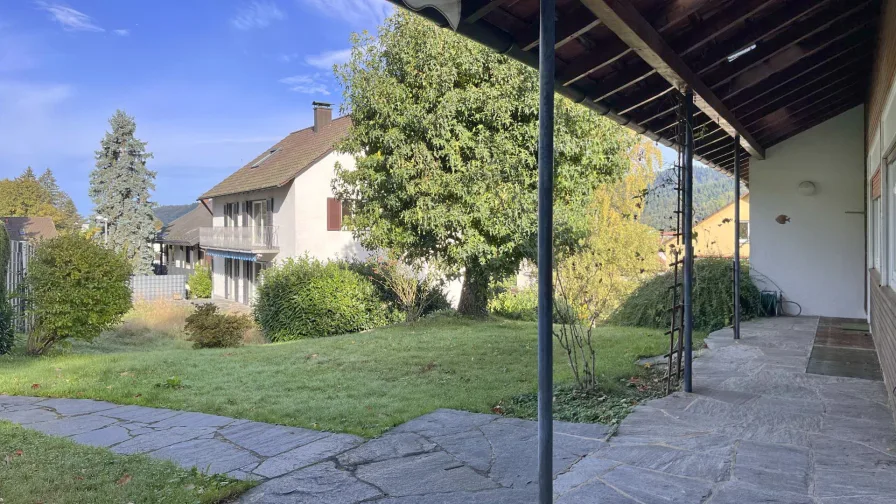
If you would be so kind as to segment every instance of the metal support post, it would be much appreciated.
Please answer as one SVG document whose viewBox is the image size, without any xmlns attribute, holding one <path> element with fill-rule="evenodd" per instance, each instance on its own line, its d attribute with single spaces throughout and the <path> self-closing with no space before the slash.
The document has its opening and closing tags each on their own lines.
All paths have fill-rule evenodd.
<svg viewBox="0 0 896 504">
<path fill-rule="evenodd" d="M 734 136 L 734 177 L 735 181 L 734 192 L 734 219 L 735 229 L 734 238 L 733 291 L 734 310 L 733 325 L 734 339 L 740 339 L 740 247 L 741 243 L 740 228 L 740 152 L 739 147 L 740 137 L 739 134 Z"/>
<path fill-rule="evenodd" d="M 693 91 L 688 89 L 685 94 L 683 103 L 685 123 L 684 127 L 685 133 L 684 156 L 684 177 L 683 181 L 684 193 L 683 224 L 684 260 L 683 267 L 683 329 L 684 349 L 683 353 L 684 367 L 683 388 L 685 392 L 692 392 L 692 350 L 693 306 L 692 302 L 694 270 L 694 258 L 692 233 L 693 229 L 693 152 L 694 143 L 693 134 Z"/>
<path fill-rule="evenodd" d="M 539 504 L 550 504 L 553 499 L 553 472 L 552 467 L 553 445 L 552 405 L 553 399 L 553 281 L 552 277 L 553 255 L 552 244 L 553 206 L 553 160 L 555 57 L 555 0 L 540 0 L 539 83 L 538 187 L 538 233 L 537 237 L 538 281 L 538 464 Z"/>
</svg>

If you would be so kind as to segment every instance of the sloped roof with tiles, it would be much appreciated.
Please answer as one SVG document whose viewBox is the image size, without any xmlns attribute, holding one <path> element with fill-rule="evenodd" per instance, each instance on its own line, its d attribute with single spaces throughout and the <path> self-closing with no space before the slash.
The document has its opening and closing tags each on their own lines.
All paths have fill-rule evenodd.
<svg viewBox="0 0 896 504">
<path fill-rule="evenodd" d="M 190 211 L 166 225 L 162 229 L 159 234 L 158 241 L 162 243 L 193 246 L 199 244 L 199 228 L 204 227 L 211 227 L 213 221 L 212 216 L 207 208 L 203 205 L 199 205 Z"/>
<path fill-rule="evenodd" d="M 307 168 L 331 152 L 335 146 L 347 133 L 351 125 L 350 116 L 344 116 L 333 120 L 316 131 L 311 127 L 294 132 L 258 156 L 234 173 L 205 193 L 199 199 L 210 198 L 251 191 L 279 187 L 289 182 Z"/>
<path fill-rule="evenodd" d="M 50 217 L 0 217 L 0 221 L 4 224 L 11 240 L 16 241 L 30 241 L 55 238 L 58 234 L 54 223 Z"/>
</svg>

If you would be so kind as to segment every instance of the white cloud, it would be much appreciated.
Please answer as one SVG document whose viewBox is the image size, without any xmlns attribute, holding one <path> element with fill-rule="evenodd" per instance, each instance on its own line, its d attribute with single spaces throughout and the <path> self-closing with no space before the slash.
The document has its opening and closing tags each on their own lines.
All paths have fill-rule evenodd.
<svg viewBox="0 0 896 504">
<path fill-rule="evenodd" d="M 308 65 L 325 70 L 329 70 L 336 64 L 340 64 L 345 62 L 351 57 L 351 49 L 343 49 L 345 50 L 326 51 L 319 54 L 306 56 L 305 61 Z"/>
<path fill-rule="evenodd" d="M 63 4 L 55 3 L 49 3 L 42 1 L 36 2 L 37 7 L 49 13 L 53 19 L 62 25 L 65 30 L 70 31 L 80 31 L 101 32 L 106 31 L 96 24 L 94 20 L 89 16 Z"/>
<path fill-rule="evenodd" d="M 385 0 L 298 0 L 299 2 L 312 7 L 324 14 L 333 17 L 339 18 L 355 25 L 364 26 L 379 24 L 393 12 L 393 6 Z"/>
<path fill-rule="evenodd" d="M 238 29 L 243 30 L 248 30 L 258 28 L 265 28 L 275 21 L 286 19 L 286 14 L 282 11 L 272 2 L 256 0 L 244 5 L 238 11 L 235 17 L 231 20 L 231 24 Z"/>
<path fill-rule="evenodd" d="M 300 56 L 296 53 L 281 53 L 276 56 L 277 60 L 283 63 L 288 63 L 296 59 Z"/>
<path fill-rule="evenodd" d="M 127 29 L 117 29 L 112 31 L 114 34 L 120 36 L 129 36 L 131 32 Z"/>
<path fill-rule="evenodd" d="M 281 79 L 279 82 L 289 86 L 290 91 L 306 94 L 317 94 L 330 95 L 329 90 L 321 78 L 321 74 L 317 73 L 312 75 L 297 75 Z"/>
</svg>

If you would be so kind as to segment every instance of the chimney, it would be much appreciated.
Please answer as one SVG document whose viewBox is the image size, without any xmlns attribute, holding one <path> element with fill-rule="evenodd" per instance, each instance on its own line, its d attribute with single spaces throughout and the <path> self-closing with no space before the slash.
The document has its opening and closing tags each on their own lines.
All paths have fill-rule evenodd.
<svg viewBox="0 0 896 504">
<path fill-rule="evenodd" d="M 314 124 L 313 129 L 316 133 L 322 128 L 329 124 L 332 120 L 332 113 L 331 104 L 329 103 L 315 101 L 313 102 L 314 118 Z"/>
</svg>

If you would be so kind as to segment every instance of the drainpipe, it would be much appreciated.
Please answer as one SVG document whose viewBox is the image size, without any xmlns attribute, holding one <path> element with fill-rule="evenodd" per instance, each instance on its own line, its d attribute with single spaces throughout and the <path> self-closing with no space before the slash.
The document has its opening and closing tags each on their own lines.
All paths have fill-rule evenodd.
<svg viewBox="0 0 896 504">
<path fill-rule="evenodd" d="M 734 177 L 735 181 L 734 192 L 734 220 L 735 226 L 734 241 L 733 287 L 734 315 L 733 322 L 734 340 L 740 340 L 740 226 L 740 158 L 739 145 L 740 137 L 738 133 L 734 138 Z"/>
<path fill-rule="evenodd" d="M 552 403 L 553 399 L 553 336 L 552 332 L 553 300 L 553 287 L 552 268 L 553 264 L 552 235 L 553 216 L 554 110 L 555 72 L 555 0 L 540 0 L 539 88 L 538 183 L 537 187 L 538 201 L 537 263 L 538 269 L 538 462 L 539 504 L 550 504 L 553 500 L 553 472 L 552 467 L 553 445 Z"/>
<path fill-rule="evenodd" d="M 683 387 L 685 392 L 692 393 L 692 346 L 693 312 L 692 296 L 693 292 L 694 265 L 692 231 L 693 225 L 693 149 L 694 145 L 693 136 L 693 92 L 690 88 L 686 90 L 683 105 L 685 114 L 684 165 L 684 181 L 683 236 L 685 256 L 683 266 L 683 334 L 684 346 L 683 350 L 684 364 L 684 382 Z"/>
</svg>

